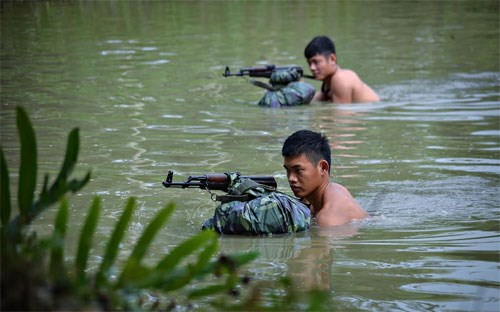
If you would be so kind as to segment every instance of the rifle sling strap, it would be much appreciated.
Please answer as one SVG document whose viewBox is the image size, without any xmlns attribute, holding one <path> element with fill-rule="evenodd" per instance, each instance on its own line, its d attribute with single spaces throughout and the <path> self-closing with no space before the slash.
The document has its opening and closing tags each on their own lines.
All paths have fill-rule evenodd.
<svg viewBox="0 0 500 312">
<path fill-rule="evenodd" d="M 272 85 L 261 81 L 255 80 L 250 80 L 250 84 L 251 83 L 255 86 L 263 88 L 270 91 L 277 91 L 281 88 L 273 86 Z"/>
<path fill-rule="evenodd" d="M 248 201 L 257 197 L 247 192 L 257 188 L 262 188 L 269 191 L 274 191 L 274 188 L 266 185 L 260 184 L 250 179 L 243 179 L 235 188 L 231 190 L 229 194 L 223 195 L 215 195 L 215 201 L 220 201 L 218 202 L 224 203 L 232 201 Z"/>
</svg>

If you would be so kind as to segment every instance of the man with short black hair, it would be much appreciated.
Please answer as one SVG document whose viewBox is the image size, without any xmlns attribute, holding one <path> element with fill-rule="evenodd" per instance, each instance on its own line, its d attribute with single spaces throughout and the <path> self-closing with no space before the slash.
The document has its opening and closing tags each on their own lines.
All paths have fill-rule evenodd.
<svg viewBox="0 0 500 312">
<path fill-rule="evenodd" d="M 350 103 L 375 102 L 380 100 L 378 95 L 366 84 L 362 81 L 354 71 L 340 68 L 337 63 L 336 50 L 333 42 L 328 36 L 317 36 L 307 45 L 304 51 L 304 55 L 307 60 L 310 69 L 315 79 L 323 81 L 321 88 L 314 96 L 313 101 L 330 101 L 334 103 Z"/>
<path fill-rule="evenodd" d="M 329 226 L 342 225 L 357 219 L 362 219 L 367 217 L 367 213 L 363 210 L 344 186 L 330 181 L 331 153 L 329 143 L 327 138 L 319 133 L 307 130 L 300 130 L 288 137 L 284 143 L 282 150 L 282 154 L 289 184 L 294 194 L 308 204 L 312 214 L 315 218 L 318 226 Z"/>
</svg>

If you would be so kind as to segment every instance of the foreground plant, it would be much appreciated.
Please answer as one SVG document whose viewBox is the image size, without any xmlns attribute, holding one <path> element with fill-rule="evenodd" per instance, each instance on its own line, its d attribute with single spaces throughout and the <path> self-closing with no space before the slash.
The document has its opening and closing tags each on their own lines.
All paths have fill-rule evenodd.
<svg viewBox="0 0 500 312">
<path fill-rule="evenodd" d="M 201 232 L 183 242 L 166 255 L 154 266 L 147 266 L 143 260 L 151 243 L 172 214 L 175 205 L 169 204 L 159 211 L 147 226 L 124 264 L 116 265 L 120 246 L 136 206 L 136 199 L 130 198 L 110 237 L 97 272 L 89 272 L 88 259 L 101 208 L 99 196 L 94 198 L 81 231 L 74 263 L 68 265 L 64 259 L 64 245 L 68 219 L 68 203 L 64 195 L 70 192 L 76 192 L 86 185 L 90 179 L 90 171 L 81 179 L 69 179 L 77 160 L 79 145 L 78 129 L 72 130 L 68 137 L 65 157 L 60 172 L 49 188 L 49 175 L 45 176 L 42 189 L 35 200 L 37 169 L 37 151 L 35 134 L 28 116 L 22 108 L 17 108 L 17 124 L 21 146 L 18 193 L 18 206 L 19 214 L 11 218 L 12 213 L 9 174 L 4 152 L 0 148 L 0 156 L 1 280 L 1 310 L 79 310 L 86 309 L 109 310 L 140 310 L 145 308 L 141 301 L 141 295 L 144 290 L 165 294 L 172 291 L 182 289 L 194 280 L 214 274 L 218 276 L 214 284 L 195 290 L 186 290 L 189 299 L 234 291 L 240 280 L 237 269 L 255 258 L 256 253 L 248 253 L 217 257 L 218 241 L 216 234 L 210 231 Z M 42 213 L 57 202 L 60 203 L 52 235 L 43 239 L 37 238 L 36 232 L 29 232 L 29 225 Z M 176 303 L 170 299 L 150 305 L 148 309 L 173 309 Z M 122 268 L 116 278 L 112 278 L 111 271 Z"/>
</svg>

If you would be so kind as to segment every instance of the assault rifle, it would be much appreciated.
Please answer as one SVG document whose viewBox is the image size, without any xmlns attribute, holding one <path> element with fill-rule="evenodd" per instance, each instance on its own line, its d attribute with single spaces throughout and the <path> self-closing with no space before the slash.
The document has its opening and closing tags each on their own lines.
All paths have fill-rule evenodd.
<svg viewBox="0 0 500 312">
<path fill-rule="evenodd" d="M 304 75 L 303 69 L 299 66 L 295 65 L 281 66 L 281 67 L 273 65 L 265 65 L 261 66 L 240 68 L 238 72 L 232 73 L 227 65 L 225 71 L 223 74 L 224 77 L 237 76 L 245 76 L 266 78 L 270 78 L 272 73 L 276 70 L 288 70 L 295 69 L 299 73 L 301 77 L 315 79 L 314 76 L 308 75 Z"/>
<path fill-rule="evenodd" d="M 229 174 L 225 173 L 221 174 L 206 174 L 198 176 L 189 176 L 185 182 L 173 182 L 173 171 L 168 171 L 168 174 L 166 178 L 162 183 L 164 187 L 169 188 L 198 188 L 205 189 L 210 191 L 215 190 L 229 192 L 230 180 Z M 250 179 L 256 182 L 277 189 L 277 183 L 273 176 L 240 176 L 240 178 L 245 178 Z"/>
</svg>

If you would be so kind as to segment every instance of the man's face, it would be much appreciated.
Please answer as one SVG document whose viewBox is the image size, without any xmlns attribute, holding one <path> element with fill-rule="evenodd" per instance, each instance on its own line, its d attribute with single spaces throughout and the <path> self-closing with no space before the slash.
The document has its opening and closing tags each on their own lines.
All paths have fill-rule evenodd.
<svg viewBox="0 0 500 312">
<path fill-rule="evenodd" d="M 335 54 L 331 54 L 328 56 L 321 54 L 317 54 L 307 60 L 312 74 L 314 75 L 316 79 L 320 80 L 324 80 L 328 76 L 334 73 L 336 66 L 336 59 Z"/>
<path fill-rule="evenodd" d="M 313 165 L 309 159 L 303 154 L 299 156 L 289 157 L 284 157 L 284 168 L 286 169 L 288 181 L 292 191 L 293 191 L 294 195 L 300 198 L 304 198 L 311 194 L 321 183 L 321 169 L 319 165 Z"/>
</svg>

